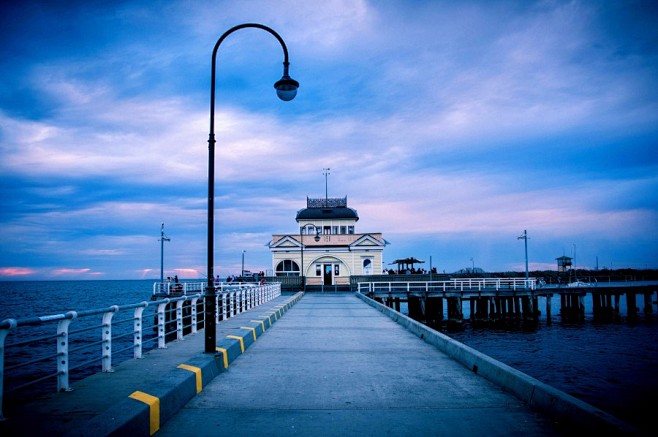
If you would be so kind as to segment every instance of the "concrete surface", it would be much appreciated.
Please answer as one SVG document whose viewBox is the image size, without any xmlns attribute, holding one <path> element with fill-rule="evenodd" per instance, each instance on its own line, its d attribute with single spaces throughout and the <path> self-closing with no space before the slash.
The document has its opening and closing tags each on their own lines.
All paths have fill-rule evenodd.
<svg viewBox="0 0 658 437">
<path fill-rule="evenodd" d="M 201 436 L 220 435 L 243 436 L 262 435 L 340 435 L 344 436 L 391 435 L 435 436 L 440 435 L 476 435 L 499 436 L 522 435 L 545 436 L 560 435 L 560 430 L 549 420 L 532 410 L 516 397 L 474 373 L 389 318 L 384 317 L 353 294 L 306 294 L 262 339 L 258 341 L 225 372 L 219 375 L 160 429 L 157 436 Z"/>
</svg>

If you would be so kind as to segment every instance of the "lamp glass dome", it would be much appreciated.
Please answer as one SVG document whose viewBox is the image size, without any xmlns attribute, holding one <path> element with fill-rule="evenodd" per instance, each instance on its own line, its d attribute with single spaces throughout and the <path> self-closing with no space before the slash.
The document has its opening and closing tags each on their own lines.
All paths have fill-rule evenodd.
<svg viewBox="0 0 658 437">
<path fill-rule="evenodd" d="M 295 80 L 286 75 L 282 77 L 282 79 L 278 81 L 274 84 L 275 89 L 277 90 L 277 94 L 280 99 L 284 101 L 290 101 L 294 99 L 297 93 L 297 89 L 299 88 L 299 83 Z"/>
</svg>

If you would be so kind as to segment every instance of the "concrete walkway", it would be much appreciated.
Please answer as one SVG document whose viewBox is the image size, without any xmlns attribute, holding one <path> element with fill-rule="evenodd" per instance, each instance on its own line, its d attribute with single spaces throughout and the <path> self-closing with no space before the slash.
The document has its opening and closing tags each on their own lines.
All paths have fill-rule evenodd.
<svg viewBox="0 0 658 437">
<path fill-rule="evenodd" d="M 546 436 L 559 435 L 558 431 L 548 419 L 531 410 L 517 398 L 477 375 L 351 294 L 307 294 L 243 354 L 239 356 L 227 370 L 216 377 L 182 409 L 161 427 L 157 436 L 213 436 L 220 435 L 243 436 L 265 435 L 418 436 L 504 436 L 519 435 Z"/>
</svg>

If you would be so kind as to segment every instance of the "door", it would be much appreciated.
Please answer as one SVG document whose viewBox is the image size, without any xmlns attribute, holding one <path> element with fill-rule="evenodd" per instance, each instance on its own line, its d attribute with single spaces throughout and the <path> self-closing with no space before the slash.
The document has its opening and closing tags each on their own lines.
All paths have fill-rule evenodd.
<svg viewBox="0 0 658 437">
<path fill-rule="evenodd" d="M 323 267 L 323 284 L 326 285 L 333 285 L 333 273 L 332 264 L 324 264 Z"/>
</svg>

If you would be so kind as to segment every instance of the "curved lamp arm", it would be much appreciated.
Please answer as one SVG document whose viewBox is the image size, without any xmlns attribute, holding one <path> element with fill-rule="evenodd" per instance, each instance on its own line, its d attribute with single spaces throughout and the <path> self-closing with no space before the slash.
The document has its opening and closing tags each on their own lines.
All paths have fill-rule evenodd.
<svg viewBox="0 0 658 437">
<path fill-rule="evenodd" d="M 214 115 L 215 93 L 216 71 L 216 60 L 219 47 L 224 40 L 231 34 L 238 30 L 245 28 L 258 28 L 266 31 L 273 35 L 280 43 L 284 53 L 283 70 L 283 75 L 281 79 L 274 84 L 278 95 L 281 100 L 288 101 L 292 100 L 296 95 L 299 84 L 296 80 L 292 79 L 289 75 L 289 59 L 287 47 L 280 35 L 272 29 L 264 25 L 256 23 L 247 23 L 235 26 L 227 31 L 219 38 L 214 47 L 212 55 L 211 80 L 211 95 L 210 118 L 210 132 L 214 137 Z"/>
</svg>

